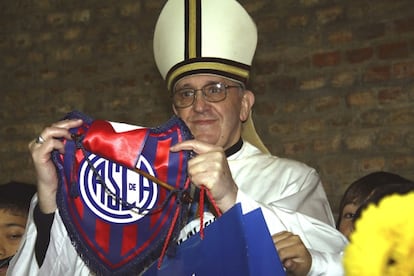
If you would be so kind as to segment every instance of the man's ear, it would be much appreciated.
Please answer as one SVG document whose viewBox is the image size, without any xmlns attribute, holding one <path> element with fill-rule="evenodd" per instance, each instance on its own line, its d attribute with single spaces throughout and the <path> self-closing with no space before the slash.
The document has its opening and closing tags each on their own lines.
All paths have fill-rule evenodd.
<svg viewBox="0 0 414 276">
<path fill-rule="evenodd" d="M 255 97 L 253 93 L 249 90 L 245 90 L 243 95 L 242 98 L 240 114 L 240 120 L 243 122 L 247 120 L 250 113 L 253 105 L 255 101 Z"/>
</svg>

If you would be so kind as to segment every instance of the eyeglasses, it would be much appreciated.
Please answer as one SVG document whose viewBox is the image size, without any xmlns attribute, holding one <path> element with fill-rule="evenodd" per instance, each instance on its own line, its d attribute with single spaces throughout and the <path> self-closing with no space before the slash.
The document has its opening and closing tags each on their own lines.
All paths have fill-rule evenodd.
<svg viewBox="0 0 414 276">
<path fill-rule="evenodd" d="M 228 89 L 233 88 L 243 88 L 243 86 L 239 84 L 240 85 L 228 85 L 224 83 L 219 82 L 215 83 L 208 84 L 204 86 L 200 89 L 187 88 L 183 88 L 176 91 L 175 92 L 172 97 L 174 106 L 178 108 L 183 108 L 191 106 L 194 102 L 197 95 L 197 91 L 201 91 L 204 99 L 209 102 L 218 102 L 223 101 L 226 97 Z"/>
</svg>

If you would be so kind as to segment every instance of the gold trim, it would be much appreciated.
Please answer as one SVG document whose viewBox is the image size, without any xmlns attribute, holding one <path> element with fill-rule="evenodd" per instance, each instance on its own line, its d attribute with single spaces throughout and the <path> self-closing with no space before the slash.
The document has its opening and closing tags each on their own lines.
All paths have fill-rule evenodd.
<svg viewBox="0 0 414 276">
<path fill-rule="evenodd" d="M 245 69 L 242 69 L 238 67 L 226 64 L 214 62 L 196 62 L 194 63 L 186 64 L 178 68 L 170 74 L 168 79 L 167 86 L 170 90 L 172 88 L 171 86 L 172 80 L 176 78 L 177 76 L 182 74 L 186 72 L 192 71 L 200 69 L 208 69 L 220 71 L 228 73 L 234 75 L 240 76 L 243 78 L 247 79 L 249 75 L 249 71 Z"/>
<path fill-rule="evenodd" d="M 189 58 L 193 58 L 196 57 L 197 50 L 196 49 L 196 41 L 197 35 L 196 31 L 197 21 L 196 4 L 195 1 L 189 1 L 189 29 L 189 33 L 188 50 Z"/>
</svg>

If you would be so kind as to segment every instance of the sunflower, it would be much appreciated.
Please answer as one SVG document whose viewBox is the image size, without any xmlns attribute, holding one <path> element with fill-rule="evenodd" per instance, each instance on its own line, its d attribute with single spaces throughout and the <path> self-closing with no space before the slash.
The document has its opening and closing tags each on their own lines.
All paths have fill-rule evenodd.
<svg viewBox="0 0 414 276">
<path fill-rule="evenodd" d="M 378 205 L 371 205 L 363 212 L 361 217 L 356 223 L 356 228 L 350 238 L 350 243 L 345 250 L 344 255 L 344 266 L 346 275 L 370 275 L 368 276 L 397 275 L 402 276 L 407 275 L 414 276 L 414 201 L 414 192 L 403 195 L 399 195 L 395 194 L 384 198 Z"/>
</svg>

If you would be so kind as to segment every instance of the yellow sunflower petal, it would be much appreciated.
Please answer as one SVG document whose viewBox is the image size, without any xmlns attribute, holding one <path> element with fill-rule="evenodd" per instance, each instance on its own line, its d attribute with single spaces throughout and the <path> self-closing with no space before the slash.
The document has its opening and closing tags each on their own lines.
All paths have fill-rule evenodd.
<svg viewBox="0 0 414 276">
<path fill-rule="evenodd" d="M 351 240 L 344 253 L 344 266 L 346 275 L 367 275 L 371 276 L 390 275 L 414 275 L 414 222 L 412 213 L 414 210 L 414 192 L 404 195 L 394 195 L 386 197 L 380 202 L 378 206 L 370 205 L 363 213 L 361 217 L 356 223 L 355 230 L 351 236 Z"/>
</svg>

